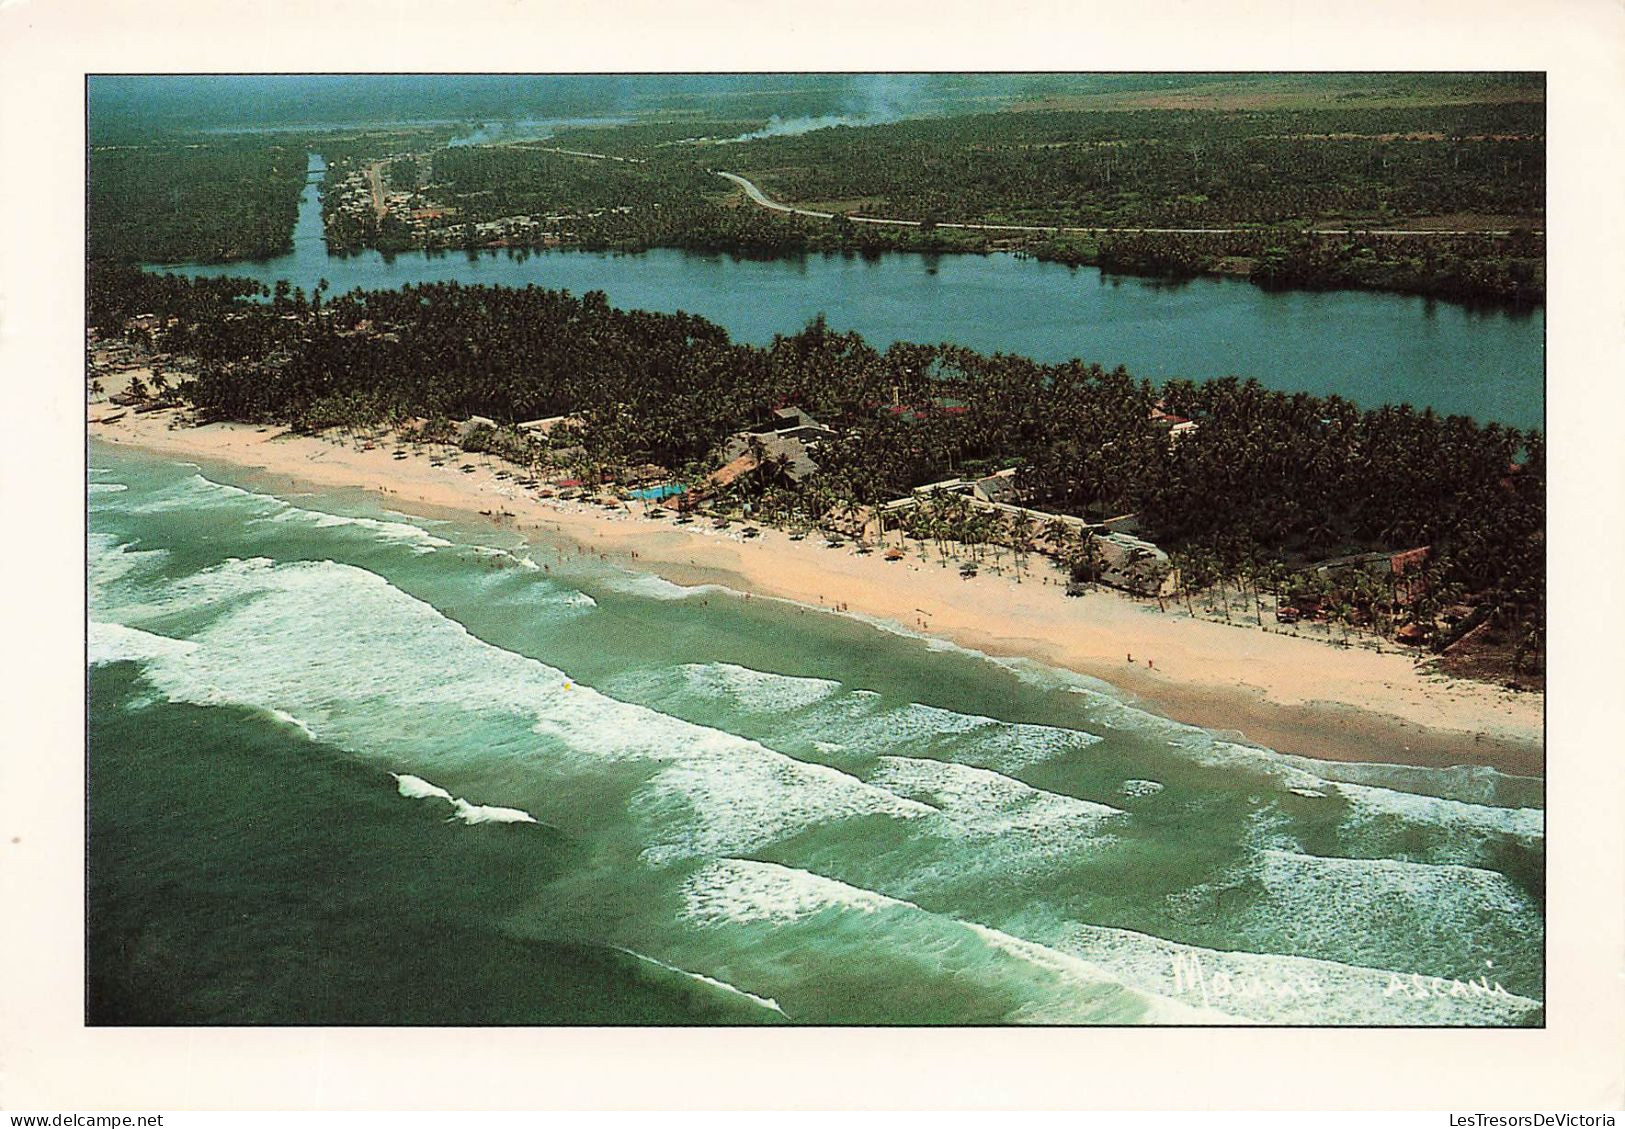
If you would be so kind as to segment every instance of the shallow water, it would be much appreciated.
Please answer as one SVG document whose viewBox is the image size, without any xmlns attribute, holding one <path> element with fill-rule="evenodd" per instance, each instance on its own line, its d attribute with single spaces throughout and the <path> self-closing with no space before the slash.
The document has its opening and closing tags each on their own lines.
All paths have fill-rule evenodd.
<svg viewBox="0 0 1625 1129">
<path fill-rule="evenodd" d="M 947 341 L 989 353 L 1003 351 L 1054 364 L 1078 358 L 1153 379 L 1241 376 L 1280 390 L 1339 395 L 1364 407 L 1397 402 L 1528 428 L 1544 425 L 1544 310 L 1476 309 L 1409 296 L 1362 291 L 1270 292 L 1231 278 L 1208 278 L 1172 283 L 999 255 L 886 254 L 874 259 L 829 254 L 763 262 L 661 249 L 635 255 L 586 252 L 380 255 L 328 256 L 316 188 L 326 167 L 314 155 L 290 254 L 263 263 L 185 264 L 162 268 L 192 275 L 237 275 L 272 284 L 284 278 L 310 291 L 325 277 L 335 293 L 442 281 L 604 292 L 617 307 L 696 313 L 726 328 L 735 340 L 761 345 L 798 330 L 822 311 L 837 331 L 856 330 L 878 348 L 899 340 L 931 343 Z"/>
<path fill-rule="evenodd" d="M 339 1023 L 1525 1023 L 1541 1021 L 1544 865 L 1540 782 L 1502 776 L 1331 765 L 1232 744 L 1128 706 L 1103 684 L 1023 662 L 994 659 L 840 616 L 642 577 L 514 533 L 393 514 L 355 494 L 272 496 L 247 475 L 96 446 L 92 450 L 90 548 L 90 1013 L 93 1022 Z"/>
</svg>

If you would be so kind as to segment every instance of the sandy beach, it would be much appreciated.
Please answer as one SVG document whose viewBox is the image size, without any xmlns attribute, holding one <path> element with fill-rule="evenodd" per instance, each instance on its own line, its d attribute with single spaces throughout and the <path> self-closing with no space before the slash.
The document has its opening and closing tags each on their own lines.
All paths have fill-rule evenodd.
<svg viewBox="0 0 1625 1129">
<path fill-rule="evenodd" d="M 714 582 L 744 592 L 873 617 L 994 655 L 1021 656 L 1105 680 L 1170 718 L 1224 731 L 1284 752 L 1320 758 L 1437 766 L 1478 763 L 1523 776 L 1544 775 L 1543 698 L 1424 671 L 1409 652 L 1329 645 L 1323 641 L 1200 619 L 1104 590 L 1064 599 L 1047 560 L 1034 556 L 1022 580 L 986 572 L 970 580 L 915 549 L 902 561 L 825 547 L 820 539 L 794 540 L 772 528 L 749 541 L 701 522 L 682 527 L 643 516 L 640 506 L 618 512 L 531 497 L 513 483 L 495 478 L 495 461 L 468 455 L 436 468 L 425 453 L 394 459 L 389 442 L 372 449 L 240 424 L 172 429 L 173 411 L 152 412 L 100 423 L 109 408 L 94 404 L 91 438 L 186 459 L 218 461 L 263 472 L 268 489 L 363 487 L 406 512 L 494 513 L 506 529 L 564 538 L 607 558 L 681 583 Z M 462 461 L 475 464 L 475 473 L 458 472 Z"/>
</svg>

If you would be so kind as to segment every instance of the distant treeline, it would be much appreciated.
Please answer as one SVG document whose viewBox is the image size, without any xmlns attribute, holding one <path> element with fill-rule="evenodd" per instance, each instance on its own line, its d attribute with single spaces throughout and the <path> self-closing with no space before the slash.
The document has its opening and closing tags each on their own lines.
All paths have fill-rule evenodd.
<svg viewBox="0 0 1625 1129">
<path fill-rule="evenodd" d="M 1390 290 L 1474 302 L 1532 305 L 1544 299 L 1544 237 L 1525 230 L 1506 235 L 1395 236 L 1307 234 L 1297 229 L 1268 228 L 1232 233 L 1023 234 L 936 227 L 889 226 L 784 215 L 731 198 L 731 186 L 688 161 L 650 160 L 644 163 L 587 160 L 525 146 L 456 149 L 390 163 L 389 174 L 401 186 L 426 180 L 425 198 L 455 202 L 446 218 L 420 234 L 400 218 L 328 207 L 328 238 L 335 252 L 474 249 L 494 245 L 638 251 L 661 247 L 769 258 L 811 253 L 971 252 L 1017 249 L 1036 258 L 1136 275 L 1182 278 L 1220 270 L 1277 288 Z M 500 235 L 478 225 L 506 220 Z"/>
<path fill-rule="evenodd" d="M 267 303 L 257 284 L 228 279 L 188 280 L 99 266 L 90 275 L 91 325 L 112 334 L 136 311 L 177 319 L 154 344 L 196 358 L 200 371 L 186 390 L 201 416 L 319 428 L 419 417 L 458 419 L 479 413 L 502 422 L 577 412 L 585 419 L 584 458 L 606 468 L 653 460 L 695 477 L 714 465 L 720 440 L 781 404 L 799 404 L 845 435 L 820 456 L 820 473 L 798 489 L 816 513 L 835 503 L 874 504 L 941 477 L 1013 465 L 1029 505 L 1088 517 L 1136 511 L 1146 534 L 1219 576 L 1277 575 L 1284 566 L 1337 553 L 1430 546 L 1434 599 L 1469 593 L 1492 608 L 1499 628 L 1536 649 L 1544 620 L 1544 436 L 1395 405 L 1362 410 L 1341 398 L 1277 392 L 1235 378 L 1162 387 L 1079 361 L 1056 365 L 953 347 L 901 343 L 877 351 L 856 334 L 835 334 L 820 321 L 763 349 L 732 343 L 724 330 L 697 317 L 612 309 L 603 295 L 443 284 L 331 296 L 278 289 Z M 1198 421 L 1198 429 L 1175 439 L 1151 417 L 1159 396 L 1168 410 Z M 884 409 L 898 400 L 915 410 L 899 414 Z"/>
<path fill-rule="evenodd" d="M 331 216 L 335 250 L 508 246 L 638 250 L 659 246 L 766 256 L 837 252 L 1021 250 L 1036 257 L 1127 273 L 1177 277 L 1224 270 L 1272 287 L 1384 289 L 1472 301 L 1530 304 L 1544 300 L 1543 257 L 1544 109 L 1538 101 L 1501 103 L 1257 111 L 1032 111 L 909 120 L 862 128 L 837 127 L 728 145 L 684 143 L 686 138 L 736 136 L 750 122 L 698 120 L 563 131 L 545 145 L 626 156 L 627 161 L 598 161 L 546 152 L 541 144 L 470 148 L 426 155 L 422 197 L 445 208 L 445 218 L 417 232 L 395 217 Z M 853 214 L 919 220 L 920 228 L 816 220 L 763 211 L 714 175 L 714 167 L 743 172 L 780 199 Z M 937 225 L 956 222 L 1115 227 L 1245 226 L 1236 233 L 1026 233 L 962 231 Z M 1304 234 L 1307 226 L 1378 228 L 1423 219 L 1443 228 L 1506 228 L 1511 236 L 1333 236 Z M 477 226 L 507 220 L 500 234 Z"/>
<path fill-rule="evenodd" d="M 1295 109 L 1042 109 L 924 117 L 719 144 L 762 127 L 762 118 L 689 113 L 617 126 L 563 129 L 547 141 L 447 148 L 459 125 L 350 130 L 300 137 L 285 133 L 91 151 L 91 256 L 150 260 L 258 258 L 287 248 L 307 145 L 315 145 L 333 165 L 323 195 L 329 247 L 335 253 L 506 247 L 638 250 L 666 247 L 767 257 L 823 252 L 1019 250 L 1036 257 L 1124 273 L 1179 277 L 1220 270 L 1272 287 L 1383 289 L 1471 301 L 1529 304 L 1544 298 L 1545 113 L 1537 83 L 1502 87 L 1503 76 L 1329 76 L 1321 83 L 1302 76 L 1190 77 L 1190 90 L 1296 97 Z M 778 198 L 844 213 L 921 221 L 918 228 L 792 217 L 753 206 L 715 170 L 740 171 Z M 953 221 L 1064 227 L 1241 227 L 1234 233 L 1024 233 L 964 231 L 938 226 Z M 413 194 L 382 216 L 338 191 L 345 178 L 375 166 L 385 189 Z M 1307 236 L 1304 228 L 1378 229 L 1420 221 L 1448 230 L 1507 230 L 1510 236 Z M 1156 83 L 1130 83 L 1112 97 L 1153 98 Z M 628 160 L 595 160 L 547 151 L 553 148 L 612 154 Z M 1477 89 L 1522 100 L 1470 101 Z"/>
<path fill-rule="evenodd" d="M 88 246 L 90 258 L 158 262 L 186 260 L 214 261 L 268 258 L 288 251 L 307 170 L 306 148 L 296 141 L 245 138 L 118 148 L 92 148 L 89 154 Z"/>
<path fill-rule="evenodd" d="M 790 201 L 862 200 L 864 213 L 904 218 L 1072 226 L 1204 226 L 1299 224 L 1351 218 L 1380 223 L 1417 216 L 1502 215 L 1537 221 L 1544 209 L 1544 106 L 1535 102 L 1389 109 L 1340 109 L 1256 112 L 1148 110 L 1097 112 L 1036 111 L 908 121 L 857 130 L 836 128 L 711 150 L 707 158 L 756 180 L 771 194 Z"/>
<path fill-rule="evenodd" d="M 1181 278 L 1217 271 L 1245 276 L 1262 287 L 1281 289 L 1369 289 L 1401 292 L 1468 302 L 1532 305 L 1545 301 L 1544 237 L 1523 230 L 1504 235 L 1344 235 L 1262 232 L 1234 234 L 1125 233 L 1101 237 L 1093 249 L 1062 239 L 1050 239 L 1029 248 L 1036 257 L 1079 263 L 1094 263 L 1114 273 Z"/>
</svg>

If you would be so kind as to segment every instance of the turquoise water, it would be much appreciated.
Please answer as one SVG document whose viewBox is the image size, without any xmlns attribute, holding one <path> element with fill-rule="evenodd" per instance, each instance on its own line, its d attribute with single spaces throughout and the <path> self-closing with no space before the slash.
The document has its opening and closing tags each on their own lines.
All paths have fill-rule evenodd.
<svg viewBox="0 0 1625 1129">
<path fill-rule="evenodd" d="M 1244 746 L 1139 710 L 1101 683 L 1022 662 L 990 659 L 887 626 L 624 571 L 543 538 L 390 512 L 357 494 L 277 494 L 252 474 L 175 463 L 94 445 L 90 489 L 90 1014 L 92 1023 L 1186 1023 L 1526 1024 L 1542 1022 L 1543 824 L 1540 783 L 1491 772 L 1328 764 Z"/>
<path fill-rule="evenodd" d="M 682 494 L 687 490 L 684 485 L 676 483 L 668 483 L 657 486 L 630 491 L 631 497 L 643 500 L 658 500 Z"/>
<path fill-rule="evenodd" d="M 856 330 L 878 348 L 898 340 L 955 344 L 1055 363 L 1077 357 L 1152 379 L 1249 376 L 1274 389 L 1340 395 L 1364 407 L 1403 402 L 1523 427 L 1544 426 L 1544 309 L 1512 313 L 1374 292 L 1268 292 L 1236 279 L 1215 278 L 1169 283 L 995 254 L 986 256 L 890 254 L 869 260 L 832 254 L 762 262 L 660 249 L 637 255 L 583 252 L 474 254 L 327 255 L 316 188 L 325 167 L 314 155 L 290 254 L 267 262 L 162 267 L 190 275 L 239 275 L 270 284 L 285 278 L 309 291 L 324 277 L 336 292 L 443 281 L 605 292 L 612 304 L 626 308 L 692 312 L 724 326 L 736 340 L 765 345 L 777 334 L 794 334 L 821 311 L 838 331 Z"/>
</svg>

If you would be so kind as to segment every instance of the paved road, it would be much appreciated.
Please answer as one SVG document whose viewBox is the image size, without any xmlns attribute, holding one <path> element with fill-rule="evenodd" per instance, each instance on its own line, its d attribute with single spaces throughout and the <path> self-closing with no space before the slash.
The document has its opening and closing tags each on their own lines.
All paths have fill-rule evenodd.
<svg viewBox="0 0 1625 1129">
<path fill-rule="evenodd" d="M 1257 228 L 1229 227 L 1071 227 L 953 222 L 939 222 L 938 228 L 1015 232 L 1105 234 L 1238 234 L 1256 232 Z M 784 213 L 832 220 L 836 214 L 793 206 L 771 199 L 753 182 L 735 173 L 716 170 L 715 174 L 740 186 L 752 201 L 762 207 Z M 1334 235 L 1362 234 L 1404 236 L 1431 235 L 1506 235 L 1508 230 L 1456 230 L 1312 228 L 1308 230 L 1317 234 Z M 920 227 L 923 221 L 853 215 L 846 218 L 855 223 Z M 1536 228 L 1533 234 L 1544 234 Z"/>
<path fill-rule="evenodd" d="M 939 222 L 936 227 L 950 229 L 1035 233 L 1118 234 L 1235 234 L 1254 233 L 1262 229 L 1241 227 L 1078 227 L 955 222 Z M 1314 227 L 1304 231 L 1325 235 L 1430 236 L 1470 235 L 1506 235 L 1511 233 L 1509 229 L 1383 229 Z M 822 219 L 835 219 L 836 213 L 799 207 L 774 200 L 766 195 L 755 183 L 738 174 L 719 170 L 710 171 L 740 187 L 753 202 L 764 208 L 782 213 Z M 576 150 L 549 148 L 544 151 L 570 156 L 627 163 L 647 163 L 644 159 L 622 157 Z M 923 221 L 896 218 L 848 215 L 849 222 L 876 225 L 920 227 Z M 1531 229 L 1531 234 L 1544 235 L 1543 229 Z"/>
<path fill-rule="evenodd" d="M 569 156 L 573 156 L 596 160 L 605 160 L 623 163 L 646 163 L 646 159 L 626 157 L 554 147 L 539 147 L 535 147 L 540 151 Z"/>
</svg>

